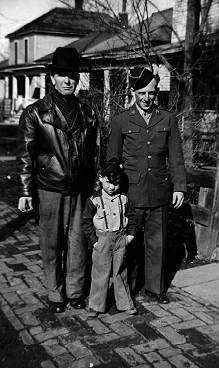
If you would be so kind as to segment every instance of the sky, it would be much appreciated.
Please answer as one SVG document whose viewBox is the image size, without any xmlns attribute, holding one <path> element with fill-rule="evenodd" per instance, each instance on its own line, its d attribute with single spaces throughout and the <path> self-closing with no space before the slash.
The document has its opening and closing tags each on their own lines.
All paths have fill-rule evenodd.
<svg viewBox="0 0 219 368">
<path fill-rule="evenodd" d="M 1 38 L 19 28 L 26 23 L 27 23 L 53 8 L 53 7 L 60 6 L 60 2 L 57 0 L 0 0 L 0 30 Z"/>
<path fill-rule="evenodd" d="M 51 9 L 57 6 L 63 6 L 59 0 L 0 0 L 0 60 L 2 54 L 7 54 L 8 44 L 8 40 L 4 38 L 7 34 L 12 32 L 18 29 L 25 24 L 45 13 Z M 150 12 L 157 10 L 156 7 L 160 10 L 173 6 L 174 0 L 148 0 L 149 3 L 152 2 L 155 4 L 155 8 L 151 7 Z M 121 11 L 122 7 L 122 0 L 110 0 L 114 3 L 115 11 Z M 74 0 L 67 0 L 72 3 L 74 7 Z M 85 0 L 84 2 L 89 5 L 89 0 Z M 130 3 L 131 0 L 127 0 L 127 4 Z"/>
<path fill-rule="evenodd" d="M 27 23 L 48 11 L 52 8 L 58 6 L 62 6 L 59 0 L 0 0 L 0 33 L 2 38 L 7 34 L 19 28 L 26 23 Z M 172 6 L 174 0 L 153 0 L 153 3 L 161 10 L 168 7 Z M 115 0 L 116 7 L 119 8 L 119 4 L 121 3 L 121 9 L 122 7 L 122 0 Z M 86 1 L 89 3 L 89 0 Z M 129 0 L 127 0 L 128 4 Z M 71 2 L 74 3 L 74 1 Z"/>
</svg>

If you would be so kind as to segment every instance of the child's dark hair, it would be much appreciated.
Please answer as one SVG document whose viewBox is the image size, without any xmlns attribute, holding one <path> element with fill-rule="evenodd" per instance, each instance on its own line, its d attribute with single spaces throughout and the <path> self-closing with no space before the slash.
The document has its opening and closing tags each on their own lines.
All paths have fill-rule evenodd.
<svg viewBox="0 0 219 368">
<path fill-rule="evenodd" d="M 103 166 L 100 173 L 102 177 L 107 177 L 110 182 L 114 184 L 119 184 L 121 180 L 123 173 L 123 171 L 117 159 L 112 159 L 108 161 L 103 165 Z"/>
</svg>

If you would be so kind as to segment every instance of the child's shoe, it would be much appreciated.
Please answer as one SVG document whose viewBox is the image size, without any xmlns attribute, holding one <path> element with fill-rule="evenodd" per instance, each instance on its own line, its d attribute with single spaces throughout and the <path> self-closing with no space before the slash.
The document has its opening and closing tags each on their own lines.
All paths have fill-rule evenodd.
<svg viewBox="0 0 219 368">
<path fill-rule="evenodd" d="M 131 308 L 125 311 L 127 314 L 132 315 L 136 315 L 138 313 L 136 308 L 134 307 Z"/>
<path fill-rule="evenodd" d="M 126 311 L 126 313 L 130 314 L 131 315 L 136 315 L 138 313 L 136 308 L 134 307 L 132 307 L 132 308 Z"/>
<path fill-rule="evenodd" d="M 87 319 L 90 319 L 97 318 L 99 314 L 99 312 L 92 309 L 93 308 L 88 308 L 87 311 Z"/>
</svg>

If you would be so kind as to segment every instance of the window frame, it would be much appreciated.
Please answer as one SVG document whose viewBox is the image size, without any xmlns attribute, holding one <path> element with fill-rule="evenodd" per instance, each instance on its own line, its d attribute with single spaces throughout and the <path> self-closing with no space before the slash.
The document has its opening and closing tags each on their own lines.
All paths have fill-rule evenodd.
<svg viewBox="0 0 219 368">
<path fill-rule="evenodd" d="M 29 40 L 30 39 L 26 38 L 24 40 L 24 63 L 28 63 L 29 59 Z"/>
<path fill-rule="evenodd" d="M 16 66 L 18 63 L 18 40 L 17 40 L 15 41 L 14 42 L 14 62 Z"/>
</svg>

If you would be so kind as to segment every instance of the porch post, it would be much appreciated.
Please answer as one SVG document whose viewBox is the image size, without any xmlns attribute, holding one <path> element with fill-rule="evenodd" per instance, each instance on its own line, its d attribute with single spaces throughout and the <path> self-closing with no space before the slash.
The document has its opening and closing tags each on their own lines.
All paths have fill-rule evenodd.
<svg viewBox="0 0 219 368">
<path fill-rule="evenodd" d="M 28 76 L 26 74 L 25 77 L 25 100 L 28 100 L 30 97 L 30 80 Z"/>
<path fill-rule="evenodd" d="M 109 121 L 110 111 L 110 70 L 106 69 L 105 71 L 104 69 L 104 105 L 105 117 L 105 121 Z"/>
<path fill-rule="evenodd" d="M 12 76 L 12 111 L 14 111 L 15 107 L 15 101 L 17 98 L 17 78 L 14 76 Z"/>
<path fill-rule="evenodd" d="M 4 91 L 5 89 L 4 94 L 5 98 L 8 99 L 9 97 L 9 77 L 7 76 L 5 76 L 4 81 Z"/>
<path fill-rule="evenodd" d="M 45 73 L 41 73 L 40 76 L 40 98 L 43 98 L 45 95 L 45 89 L 46 87 L 45 82 L 45 78 L 46 74 Z"/>
</svg>

